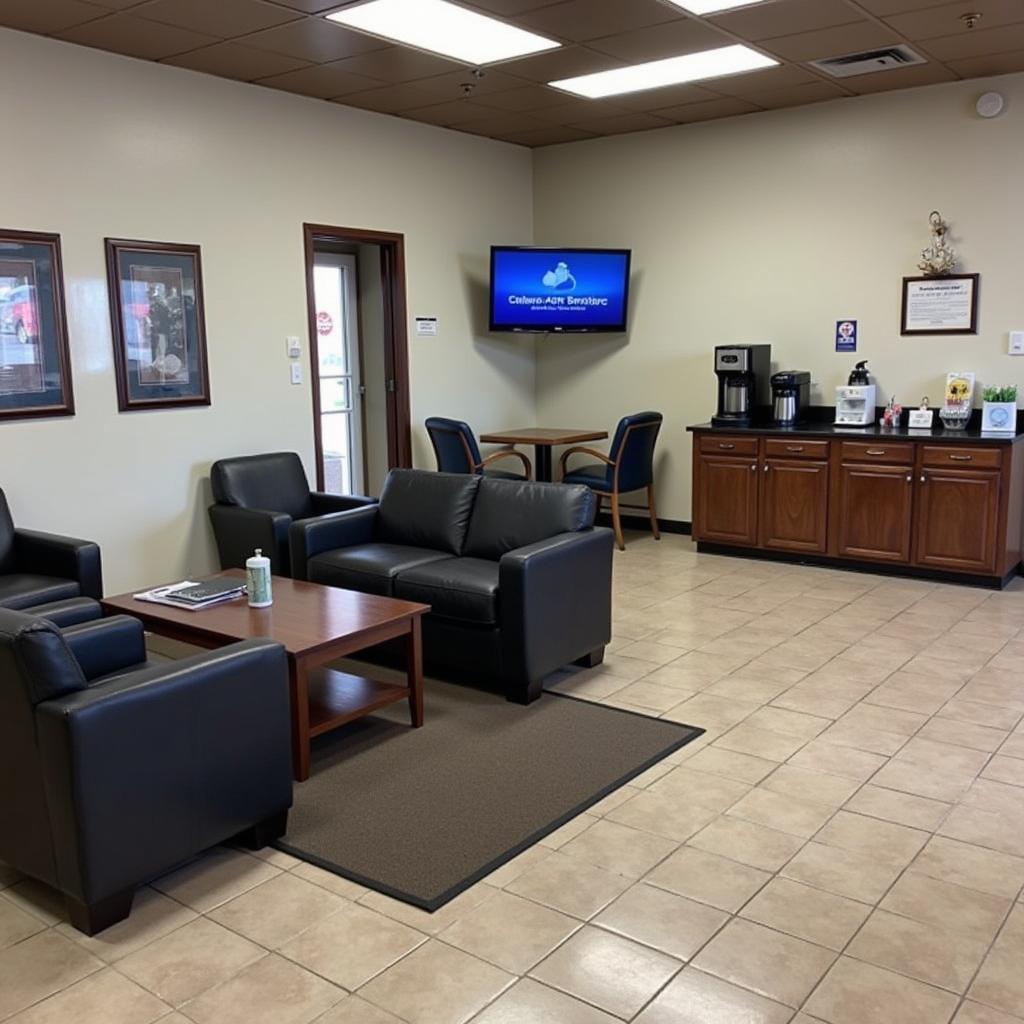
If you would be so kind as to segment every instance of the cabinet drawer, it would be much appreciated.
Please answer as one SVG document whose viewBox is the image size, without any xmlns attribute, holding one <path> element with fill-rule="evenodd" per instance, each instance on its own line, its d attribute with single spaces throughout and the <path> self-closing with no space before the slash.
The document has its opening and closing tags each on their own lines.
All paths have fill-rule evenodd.
<svg viewBox="0 0 1024 1024">
<path fill-rule="evenodd" d="M 950 446 L 940 446 L 924 445 L 922 452 L 922 465 L 928 467 L 997 469 L 1001 467 L 1003 455 L 1000 449 L 993 447 L 979 447 L 972 445 Z"/>
<path fill-rule="evenodd" d="M 888 443 L 883 441 L 876 443 L 850 442 L 843 441 L 842 446 L 842 457 L 844 462 L 851 461 L 866 463 L 876 463 L 902 465 L 911 466 L 914 461 L 914 445 L 910 443 Z"/>
<path fill-rule="evenodd" d="M 765 456 L 771 458 L 809 458 L 825 460 L 829 457 L 830 442 L 826 441 L 814 440 L 799 440 L 765 439 Z"/>
<path fill-rule="evenodd" d="M 754 436 L 738 436 L 734 435 L 726 436 L 708 435 L 700 435 L 700 452 L 704 454 L 728 455 L 758 457 L 758 438 Z"/>
</svg>

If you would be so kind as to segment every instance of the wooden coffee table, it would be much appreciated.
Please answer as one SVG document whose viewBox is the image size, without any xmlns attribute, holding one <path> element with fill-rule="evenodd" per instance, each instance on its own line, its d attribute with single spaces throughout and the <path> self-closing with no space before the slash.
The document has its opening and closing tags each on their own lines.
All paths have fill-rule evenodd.
<svg viewBox="0 0 1024 1024">
<path fill-rule="evenodd" d="M 361 593 L 275 576 L 273 580 L 273 606 L 259 609 L 249 608 L 245 596 L 198 611 L 137 600 L 130 593 L 102 599 L 101 603 L 106 614 L 127 614 L 140 619 L 151 632 L 201 647 L 214 648 L 248 639 L 269 638 L 281 643 L 287 651 L 290 685 L 294 778 L 302 782 L 310 776 L 310 739 L 403 699 L 408 699 L 413 728 L 423 725 L 422 616 L 431 609 L 428 605 Z M 331 661 L 397 637 L 406 637 L 407 683 L 402 686 L 322 667 Z M 245 577 L 243 570 L 228 570 L 215 575 Z"/>
</svg>

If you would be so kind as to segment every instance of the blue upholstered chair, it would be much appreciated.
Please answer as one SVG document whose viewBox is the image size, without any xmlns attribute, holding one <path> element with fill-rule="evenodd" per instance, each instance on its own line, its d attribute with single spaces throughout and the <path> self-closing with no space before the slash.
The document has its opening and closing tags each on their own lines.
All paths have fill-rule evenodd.
<svg viewBox="0 0 1024 1024">
<path fill-rule="evenodd" d="M 615 537 L 621 551 L 625 548 L 620 517 L 620 508 L 638 508 L 648 511 L 654 539 L 661 539 L 657 521 L 653 476 L 653 458 L 656 441 L 663 421 L 662 414 L 655 412 L 642 412 L 625 417 L 619 422 L 608 455 L 589 447 L 573 447 L 563 453 L 561 461 L 563 483 L 584 484 L 590 487 L 598 496 L 600 506 L 607 497 L 610 503 Z M 620 502 L 620 495 L 643 489 L 647 491 L 647 505 L 630 505 Z M 567 469 L 568 458 L 577 453 L 583 453 L 598 459 L 597 463 L 582 465 L 571 471 Z"/>
<path fill-rule="evenodd" d="M 440 417 L 430 417 L 424 422 L 436 456 L 438 472 L 463 473 L 515 480 L 532 480 L 532 465 L 524 454 L 512 448 L 503 449 L 484 458 L 481 453 L 475 435 L 466 422 Z M 522 461 L 524 472 L 520 473 L 489 469 L 490 465 L 497 460 L 511 457 Z"/>
</svg>

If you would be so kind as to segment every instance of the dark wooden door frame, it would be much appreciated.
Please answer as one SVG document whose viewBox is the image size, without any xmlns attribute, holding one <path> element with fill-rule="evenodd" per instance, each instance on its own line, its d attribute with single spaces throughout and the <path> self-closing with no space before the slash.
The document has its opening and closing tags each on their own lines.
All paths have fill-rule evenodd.
<svg viewBox="0 0 1024 1024">
<path fill-rule="evenodd" d="M 314 284 L 314 260 L 317 242 L 341 244 L 371 244 L 380 246 L 383 305 L 384 357 L 386 381 L 386 411 L 388 427 L 388 467 L 412 467 L 411 432 L 411 410 L 406 307 L 406 281 L 404 247 L 404 235 L 391 232 L 304 223 L 303 228 L 306 273 L 308 325 L 317 481 L 318 488 L 323 489 L 323 447 L 318 367 L 319 361 Z"/>
</svg>

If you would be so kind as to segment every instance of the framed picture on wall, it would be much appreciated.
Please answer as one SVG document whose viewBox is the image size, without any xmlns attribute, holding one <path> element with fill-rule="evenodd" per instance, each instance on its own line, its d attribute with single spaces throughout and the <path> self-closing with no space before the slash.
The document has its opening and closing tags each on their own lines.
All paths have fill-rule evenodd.
<svg viewBox="0 0 1024 1024">
<path fill-rule="evenodd" d="M 904 278 L 901 313 L 901 335 L 964 335 L 977 333 L 979 274 L 956 275 Z"/>
<path fill-rule="evenodd" d="M 106 253 L 118 398 L 120 411 L 210 404 L 210 394 L 199 245 L 190 245 L 113 239 L 107 238 Z"/>
<path fill-rule="evenodd" d="M 74 415 L 74 405 L 63 287 L 60 235 L 0 229 L 0 419 L 69 415 Z"/>
</svg>

